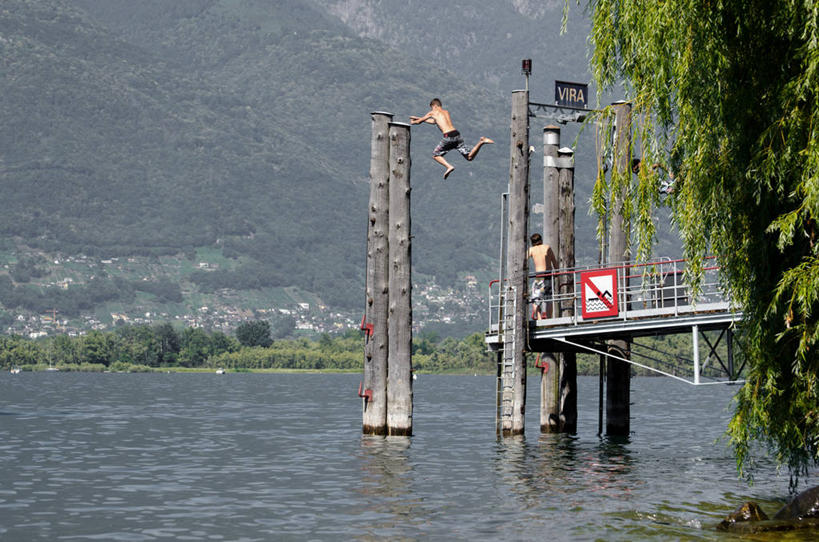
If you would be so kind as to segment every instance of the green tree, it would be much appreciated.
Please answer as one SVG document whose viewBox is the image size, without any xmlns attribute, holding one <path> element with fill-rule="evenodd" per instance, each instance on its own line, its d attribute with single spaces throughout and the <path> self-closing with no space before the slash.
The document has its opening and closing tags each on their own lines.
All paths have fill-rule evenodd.
<svg viewBox="0 0 819 542">
<path fill-rule="evenodd" d="M 434 351 L 436 343 L 440 342 L 440 337 L 438 332 L 424 330 L 413 337 L 412 351 L 413 355 L 419 354 L 428 355 Z"/>
<path fill-rule="evenodd" d="M 116 353 L 117 347 L 115 339 L 112 335 L 98 331 L 92 331 L 83 337 L 81 351 L 82 360 L 87 363 L 109 366 L 114 361 L 116 361 Z"/>
<path fill-rule="evenodd" d="M 52 346 L 54 354 L 54 362 L 59 365 L 64 364 L 76 365 L 82 362 L 82 355 L 77 341 L 72 339 L 66 335 L 58 335 L 52 339 Z"/>
<path fill-rule="evenodd" d="M 592 69 L 601 90 L 624 83 L 633 106 L 643 164 L 659 163 L 676 175 L 675 189 L 668 199 L 688 257 L 701 269 L 703 256 L 712 251 L 719 259 L 729 289 L 744 312 L 750 368 L 746 383 L 737 396 L 736 409 L 728 430 L 742 472 L 753 465 L 751 442 L 760 440 L 797 476 L 819 460 L 819 357 L 816 353 L 819 336 L 819 245 L 816 241 L 819 206 L 819 34 L 819 1 L 770 2 L 761 0 L 724 0 L 720 2 L 693 2 L 685 0 L 589 0 L 592 17 Z M 638 233 L 639 253 L 650 247 L 652 207 L 659 203 L 656 170 L 644 167 L 633 187 L 630 178 L 599 179 L 595 197 L 624 185 L 630 192 L 627 211 Z"/>
<path fill-rule="evenodd" d="M 116 334 L 120 337 L 121 347 L 120 359 L 129 363 L 155 367 L 158 366 L 160 357 L 160 343 L 153 329 L 147 325 L 138 325 L 134 326 L 117 327 Z"/>
<path fill-rule="evenodd" d="M 211 350 L 213 355 L 218 355 L 226 352 L 228 353 L 237 351 L 240 347 L 240 345 L 236 339 L 227 335 L 219 330 L 212 333 L 210 338 L 211 342 Z"/>
<path fill-rule="evenodd" d="M 235 333 L 237 339 L 241 345 L 251 347 L 256 346 L 267 347 L 272 344 L 270 322 L 263 320 L 254 320 L 241 323 L 237 328 Z"/>
<path fill-rule="evenodd" d="M 180 335 L 180 343 L 181 347 L 178 358 L 178 363 L 183 366 L 188 367 L 198 367 L 203 365 L 212 352 L 212 344 L 210 336 L 200 328 L 185 328 Z"/>
<path fill-rule="evenodd" d="M 0 337 L 0 366 L 7 368 L 15 366 L 32 365 L 36 365 L 42 360 L 44 355 L 42 350 L 37 344 L 32 341 L 17 335 L 7 337 Z"/>
<path fill-rule="evenodd" d="M 159 343 L 159 352 L 158 361 L 160 365 L 174 365 L 180 350 L 180 340 L 177 333 L 171 324 L 166 322 L 154 326 L 154 333 Z"/>
</svg>

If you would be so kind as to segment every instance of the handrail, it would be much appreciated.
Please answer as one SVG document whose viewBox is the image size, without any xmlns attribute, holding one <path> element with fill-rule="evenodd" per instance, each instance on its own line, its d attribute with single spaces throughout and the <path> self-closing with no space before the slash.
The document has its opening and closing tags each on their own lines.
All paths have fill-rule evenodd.
<svg viewBox="0 0 819 542">
<path fill-rule="evenodd" d="M 702 268 L 704 279 L 700 282 L 697 296 L 693 295 L 692 287 L 684 280 L 688 259 L 679 259 L 663 258 L 644 262 L 620 262 L 610 265 L 591 265 L 529 273 L 529 280 L 540 279 L 550 280 L 552 284 L 551 298 L 545 302 L 553 307 L 550 315 L 542 315 L 540 324 L 548 325 L 550 319 L 556 323 L 575 325 L 598 318 L 584 318 L 582 312 L 583 302 L 581 298 L 583 292 L 581 273 L 599 270 L 617 270 L 617 300 L 619 311 L 616 318 L 627 320 L 632 317 L 642 317 L 660 314 L 669 316 L 694 311 L 697 304 L 717 304 L 721 307 L 730 305 L 730 301 L 723 290 L 721 280 L 712 276 L 720 271 L 720 265 L 709 265 Z M 503 288 L 497 285 L 508 280 L 504 278 L 491 280 L 489 284 L 490 331 L 501 328 L 499 323 L 502 317 L 502 306 Z M 629 271 L 654 267 L 650 272 L 634 273 Z M 715 260 L 716 256 L 708 256 L 704 260 Z M 570 275 L 571 281 L 565 280 Z"/>
</svg>

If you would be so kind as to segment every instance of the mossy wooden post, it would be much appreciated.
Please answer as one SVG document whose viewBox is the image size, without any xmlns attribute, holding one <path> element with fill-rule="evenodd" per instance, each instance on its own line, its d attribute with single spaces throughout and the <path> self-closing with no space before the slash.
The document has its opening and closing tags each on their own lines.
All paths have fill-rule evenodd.
<svg viewBox="0 0 819 542">
<path fill-rule="evenodd" d="M 504 316 L 512 319 L 509 331 L 504 338 L 504 364 L 513 364 L 513 372 L 504 371 L 503 378 L 507 381 L 511 375 L 512 383 L 504 382 L 504 395 L 511 394 L 511 402 L 507 401 L 511 408 L 508 417 L 505 412 L 502 430 L 503 436 L 523 434 L 525 427 L 526 372 L 525 355 L 527 340 L 528 284 L 527 237 L 529 206 L 529 148 L 528 91 L 518 90 L 513 92 L 512 101 L 511 124 L 509 198 L 509 222 L 507 256 L 509 279 L 506 296 L 514 302 L 506 304 L 514 308 L 514 314 Z"/>
<path fill-rule="evenodd" d="M 389 225 L 389 350 L 387 400 L 387 423 L 389 435 L 411 435 L 413 406 L 412 383 L 412 359 L 411 256 L 410 125 L 392 122 L 389 126 L 390 151 L 389 156 L 389 196 L 390 202 Z"/>
<path fill-rule="evenodd" d="M 389 210 L 389 124 L 393 115 L 385 112 L 373 112 L 372 119 L 371 158 L 370 167 L 370 188 L 368 214 L 366 290 L 365 312 L 362 327 L 365 331 L 364 362 L 364 378 L 361 388 L 363 407 L 363 434 L 384 435 L 387 431 L 387 374 L 388 352 L 388 267 L 389 249 L 388 244 Z"/>
<path fill-rule="evenodd" d="M 544 206 L 542 236 L 544 244 L 549 245 L 556 256 L 560 253 L 559 221 L 560 207 L 560 197 L 559 170 L 557 166 L 558 151 L 560 143 L 560 128 L 552 124 L 543 128 L 543 153 L 544 157 L 543 186 L 543 198 Z M 541 388 L 540 421 L 541 432 L 555 432 L 559 431 L 560 392 L 560 365 L 557 353 L 542 353 L 541 362 L 546 368 L 541 371 Z M 552 316 L 557 315 L 558 308 L 553 306 L 550 301 Z M 556 286 L 552 292 L 557 293 Z M 553 281 L 551 277 L 547 280 Z"/>
<path fill-rule="evenodd" d="M 572 149 L 565 147 L 558 151 L 560 205 L 559 220 L 560 250 L 558 260 L 560 269 L 571 269 L 575 267 L 575 212 L 574 189 L 574 161 Z M 566 433 L 575 433 L 577 428 L 577 373 L 575 352 L 565 352 L 560 355 L 560 402 L 559 431 Z M 575 287 L 574 274 L 564 274 L 560 280 L 560 292 L 563 298 L 560 309 L 562 316 L 571 316 L 575 309 L 573 300 Z"/>
<path fill-rule="evenodd" d="M 621 192 L 613 194 L 610 217 L 609 254 L 609 261 L 613 266 L 629 259 L 628 245 L 629 225 L 624 219 L 623 210 L 626 188 L 630 182 L 631 126 L 631 104 L 624 102 L 615 103 L 616 126 L 615 153 L 613 175 L 621 177 L 624 187 Z M 606 382 L 606 434 L 616 436 L 628 435 L 630 430 L 630 365 L 620 359 L 609 357 L 606 364 L 607 369 Z M 609 340 L 607 350 L 610 354 L 621 358 L 630 359 L 630 349 L 628 341 L 616 340 Z M 623 277 L 627 277 L 629 273 L 628 269 L 623 269 L 618 272 Z M 618 285 L 618 290 L 627 285 L 627 278 Z"/>
</svg>

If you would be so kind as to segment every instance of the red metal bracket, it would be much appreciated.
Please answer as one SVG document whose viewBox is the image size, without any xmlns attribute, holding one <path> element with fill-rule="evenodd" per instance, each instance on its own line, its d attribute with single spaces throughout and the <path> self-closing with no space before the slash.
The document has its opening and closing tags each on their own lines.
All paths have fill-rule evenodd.
<svg viewBox="0 0 819 542">
<path fill-rule="evenodd" d="M 374 332 L 374 327 L 372 323 L 366 323 L 366 314 L 362 316 L 362 320 L 360 325 L 360 329 L 365 331 L 368 338 L 372 336 Z"/>
<path fill-rule="evenodd" d="M 363 382 L 360 382 L 358 393 L 358 396 L 366 399 L 366 401 L 371 401 L 373 397 L 373 390 L 371 389 L 367 389 L 362 393 Z"/>
<path fill-rule="evenodd" d="M 536 368 L 540 368 L 543 372 L 545 372 L 549 370 L 549 362 L 545 360 L 541 363 L 541 355 L 540 352 L 537 356 L 536 360 L 535 365 Z"/>
</svg>

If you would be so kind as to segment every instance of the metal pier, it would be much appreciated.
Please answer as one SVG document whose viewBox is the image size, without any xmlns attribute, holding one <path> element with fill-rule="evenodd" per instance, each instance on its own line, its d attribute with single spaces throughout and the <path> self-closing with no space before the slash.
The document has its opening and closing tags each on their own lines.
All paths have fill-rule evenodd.
<svg viewBox="0 0 819 542">
<path fill-rule="evenodd" d="M 687 283 L 687 264 L 685 260 L 660 259 L 648 262 L 560 269 L 530 277 L 552 282 L 551 312 L 555 317 L 537 314 L 530 307 L 527 338 L 527 350 L 533 352 L 571 352 L 606 354 L 605 341 L 614 339 L 630 341 L 636 345 L 635 351 L 646 363 L 630 359 L 622 360 L 637 366 L 696 385 L 711 383 L 736 382 L 743 367 L 734 365 L 734 332 L 743 315 L 732 306 L 720 283 L 718 265 L 706 265 L 697 292 Z M 504 335 L 499 324 L 503 320 L 501 280 L 490 282 L 489 299 L 489 324 L 485 339 L 489 349 L 495 351 L 504 350 Z M 669 360 L 665 354 L 646 346 L 646 353 L 640 353 L 638 338 L 691 334 L 691 358 L 683 359 L 678 355 Z M 568 279 L 574 282 L 573 291 L 562 293 L 558 291 L 558 284 Z M 709 354 L 701 361 L 700 338 Z M 725 338 L 728 351 L 720 355 L 718 349 Z M 719 332 L 717 339 L 709 338 L 707 331 Z M 667 370 L 658 369 L 662 364 Z"/>
</svg>

